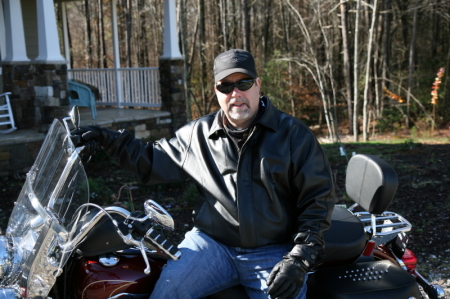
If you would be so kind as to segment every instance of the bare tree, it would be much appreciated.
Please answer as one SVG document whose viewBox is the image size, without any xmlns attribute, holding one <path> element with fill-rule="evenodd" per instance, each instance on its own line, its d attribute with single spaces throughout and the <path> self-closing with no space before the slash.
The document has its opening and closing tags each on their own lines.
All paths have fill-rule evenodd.
<svg viewBox="0 0 450 299">
<path fill-rule="evenodd" d="M 247 51 L 251 52 L 250 45 L 250 22 L 249 11 L 248 0 L 241 0 L 242 21 L 242 27 L 243 45 L 243 49 L 247 50 Z"/>
<path fill-rule="evenodd" d="M 364 96 L 363 109 L 363 141 L 367 141 L 368 137 L 367 136 L 367 131 L 368 122 L 367 117 L 368 107 L 368 96 L 370 77 L 370 67 L 372 59 L 373 34 L 375 26 L 375 22 L 377 18 L 377 10 L 378 0 L 374 0 L 372 8 L 372 18 L 371 25 L 369 31 L 369 35 L 367 55 L 366 71 L 365 80 Z"/>
<path fill-rule="evenodd" d="M 186 100 L 186 120 L 189 121 L 192 119 L 191 103 L 190 96 L 190 87 L 189 64 L 189 60 L 187 50 L 187 42 L 186 38 L 187 34 L 186 29 L 187 25 L 186 23 L 185 0 L 179 0 L 180 33 L 181 41 L 181 50 L 182 48 L 184 67 L 183 71 L 184 83 L 183 81 L 184 87 L 184 96 Z"/>
<path fill-rule="evenodd" d="M 228 28 L 227 23 L 227 9 L 226 0 L 220 0 L 219 6 L 220 12 L 220 17 L 222 29 L 223 45 L 223 50 L 226 51 L 229 49 L 229 43 L 227 29 Z"/>
<path fill-rule="evenodd" d="M 349 41 L 347 23 L 347 12 L 346 3 L 342 0 L 341 0 L 340 4 L 341 20 L 341 27 L 343 50 L 343 72 L 346 92 L 347 100 L 347 106 L 349 126 L 349 134 L 353 134 L 353 128 L 352 121 L 353 117 L 352 108 L 352 86 L 351 75 L 350 56 Z"/>
<path fill-rule="evenodd" d="M 359 77 L 358 72 L 358 55 L 359 47 L 358 49 L 359 38 L 358 40 L 359 34 L 359 24 L 361 0 L 357 0 L 356 16 L 355 21 L 355 26 L 354 49 L 354 69 L 353 73 L 354 79 L 354 86 L 353 84 L 354 92 L 354 97 L 353 122 L 353 126 L 354 142 L 358 141 L 358 95 L 358 81 Z"/>
<path fill-rule="evenodd" d="M 295 62 L 300 66 L 305 68 L 312 77 L 318 86 L 323 106 L 324 114 L 328 129 L 328 133 L 331 140 L 337 141 L 335 123 L 333 120 L 333 115 L 330 110 L 330 100 L 326 90 L 326 75 L 319 62 L 318 55 L 319 53 L 314 49 L 310 31 L 310 27 L 306 26 L 303 16 L 297 8 L 295 8 L 289 0 L 285 0 L 289 8 L 296 17 L 297 24 L 306 42 L 306 48 L 301 57 L 291 60 Z M 322 41 L 327 43 L 326 35 L 322 32 Z M 315 8 L 317 13 L 320 9 L 320 8 Z M 324 27 L 319 25 L 319 30 Z M 334 87 L 330 86 L 328 87 L 331 89 Z M 317 5 L 321 5 L 318 2 Z"/>
<path fill-rule="evenodd" d="M 88 68 L 92 68 L 93 45 L 92 38 L 91 17 L 91 12 L 89 2 L 89 0 L 85 0 L 84 6 L 85 10 L 86 22 L 86 35 L 87 39 L 86 42 L 87 48 L 86 46 L 87 52 L 86 63 Z"/>
<path fill-rule="evenodd" d="M 414 5 L 414 6 L 413 29 L 410 47 L 409 56 L 409 73 L 408 88 L 407 99 L 406 114 L 407 116 L 405 120 L 405 124 L 406 128 L 409 128 L 410 110 L 410 97 L 412 90 L 413 81 L 414 63 L 416 37 L 417 25 L 417 14 L 419 1 L 415 0 Z"/>
<path fill-rule="evenodd" d="M 259 74 L 264 80 L 265 93 L 283 110 L 305 120 L 309 124 L 326 122 L 332 139 L 338 137 L 336 122 L 348 119 L 350 131 L 358 141 L 359 123 L 363 128 L 363 139 L 367 138 L 368 128 L 371 120 L 377 118 L 378 124 L 383 124 L 388 116 L 402 117 L 398 109 L 405 109 L 406 120 L 418 125 L 429 119 L 425 110 L 429 108 L 424 97 L 416 96 L 419 102 L 410 100 L 410 105 L 396 105 L 381 93 L 382 88 L 393 86 L 398 93 L 407 90 L 405 98 L 412 98 L 415 92 L 427 94 L 431 84 L 425 77 L 434 76 L 437 66 L 449 68 L 450 38 L 450 0 L 369 0 L 324 0 L 320 1 L 304 0 L 262 0 L 258 2 L 245 0 L 221 0 L 217 1 L 191 0 L 178 0 L 180 11 L 180 39 L 185 60 L 185 84 L 190 85 L 186 89 L 194 108 L 192 114 L 196 117 L 218 108 L 211 86 L 212 80 L 212 63 L 218 52 L 232 48 L 248 48 L 256 59 Z M 119 31 L 120 56 L 124 66 L 156 66 L 162 53 L 163 11 L 163 1 L 151 0 L 117 0 Z M 67 2 L 72 68 L 107 67 L 112 63 L 111 18 L 108 0 Z M 437 111 L 447 121 L 446 107 L 441 104 L 447 100 L 444 96 Z M 446 76 L 441 87 L 442 96 L 448 92 L 448 81 Z M 347 114 L 345 118 L 336 112 L 336 107 Z M 371 5 L 376 6 L 376 11 L 365 8 Z"/>
</svg>

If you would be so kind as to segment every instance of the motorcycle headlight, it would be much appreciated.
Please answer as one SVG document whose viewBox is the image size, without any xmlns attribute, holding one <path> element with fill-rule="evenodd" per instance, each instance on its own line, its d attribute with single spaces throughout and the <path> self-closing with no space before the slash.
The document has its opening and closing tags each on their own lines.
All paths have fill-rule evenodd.
<svg viewBox="0 0 450 299">
<path fill-rule="evenodd" d="M 0 280 L 6 275 L 8 275 L 9 270 L 11 266 L 12 255 L 7 237 L 5 236 L 0 236 Z"/>
</svg>

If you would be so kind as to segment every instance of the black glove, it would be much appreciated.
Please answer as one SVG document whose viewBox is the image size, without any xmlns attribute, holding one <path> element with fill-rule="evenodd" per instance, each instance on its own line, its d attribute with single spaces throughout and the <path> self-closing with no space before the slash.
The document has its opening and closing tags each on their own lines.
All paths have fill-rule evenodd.
<svg viewBox="0 0 450 299">
<path fill-rule="evenodd" d="M 275 265 L 275 266 L 271 272 L 267 281 L 267 286 L 269 287 L 268 292 L 271 298 L 288 299 L 294 299 L 299 293 L 302 287 L 308 267 L 304 260 L 301 257 L 293 256 L 288 253 L 284 256 L 282 261 Z"/>
<path fill-rule="evenodd" d="M 96 126 L 89 126 L 83 127 L 71 131 L 71 139 L 76 147 L 84 146 L 82 153 L 88 156 L 95 155 L 96 151 L 110 144 L 115 137 L 117 132 Z"/>
</svg>

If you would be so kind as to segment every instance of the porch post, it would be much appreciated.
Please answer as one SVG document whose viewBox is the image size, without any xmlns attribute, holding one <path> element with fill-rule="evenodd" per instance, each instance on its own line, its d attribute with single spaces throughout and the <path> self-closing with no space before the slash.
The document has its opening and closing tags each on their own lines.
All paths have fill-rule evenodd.
<svg viewBox="0 0 450 299">
<path fill-rule="evenodd" d="M 121 109 L 123 100 L 122 93 L 122 84 L 120 68 L 120 58 L 118 38 L 117 19 L 116 0 L 111 0 L 112 17 L 113 43 L 114 62 L 116 93 L 117 107 Z"/>
<path fill-rule="evenodd" d="M 70 70 L 71 61 L 70 54 L 69 44 L 68 35 L 67 16 L 67 9 L 66 4 L 67 3 L 63 2 L 61 3 L 62 7 L 61 11 L 62 13 L 62 18 L 63 34 L 64 50 L 64 54 L 67 64 L 67 69 Z M 68 78 L 71 79 L 70 74 L 69 72 L 68 74 Z"/>
<path fill-rule="evenodd" d="M 36 3 L 37 10 L 38 32 L 38 42 L 39 56 L 35 60 L 36 63 L 40 63 L 65 64 L 66 61 L 61 55 L 59 43 L 59 38 L 57 30 L 55 13 L 53 0 L 37 0 Z"/>
<path fill-rule="evenodd" d="M 163 55 L 159 60 L 160 83 L 161 89 L 161 97 L 162 105 L 161 109 L 171 113 L 172 121 L 172 129 L 174 132 L 185 124 L 186 124 L 186 100 L 184 94 L 184 82 L 183 78 L 184 70 L 184 60 L 179 50 L 178 39 L 178 35 L 175 10 L 176 11 L 175 0 L 165 0 L 164 19 L 164 51 Z"/>
<path fill-rule="evenodd" d="M 5 23 L 3 7 L 3 0 L 0 0 L 0 56 L 0 61 L 4 59 L 6 51 L 5 40 Z"/>
<path fill-rule="evenodd" d="M 5 0 L 4 6 L 5 34 L 5 43 L 6 49 L 4 58 L 2 63 L 9 62 L 7 63 L 18 62 L 29 62 L 30 60 L 27 56 L 26 49 L 21 5 L 20 1 L 12 0 Z M 14 25 L 12 24 L 14 19 Z"/>
<path fill-rule="evenodd" d="M 181 59 L 183 58 L 179 50 L 178 39 L 178 35 L 176 19 L 176 9 L 175 0 L 165 0 L 164 13 L 164 41 L 163 54 L 161 59 Z"/>
</svg>

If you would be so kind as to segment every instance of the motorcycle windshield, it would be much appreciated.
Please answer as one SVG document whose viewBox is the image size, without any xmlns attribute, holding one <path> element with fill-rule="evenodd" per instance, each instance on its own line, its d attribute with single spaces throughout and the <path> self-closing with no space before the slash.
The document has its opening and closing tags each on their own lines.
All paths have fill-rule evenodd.
<svg viewBox="0 0 450 299">
<path fill-rule="evenodd" d="M 27 298 L 40 296 L 45 297 L 50 290 L 72 251 L 71 241 L 75 236 L 72 230 L 76 210 L 83 204 L 88 202 L 89 198 L 88 181 L 78 153 L 79 149 L 75 149 L 64 126 L 57 119 L 52 124 L 34 164 L 28 174 L 24 185 L 10 217 L 6 233 L 7 237 L 12 240 L 14 253 L 11 274 L 2 280 L 2 285 L 19 286 L 23 297 Z"/>
</svg>

